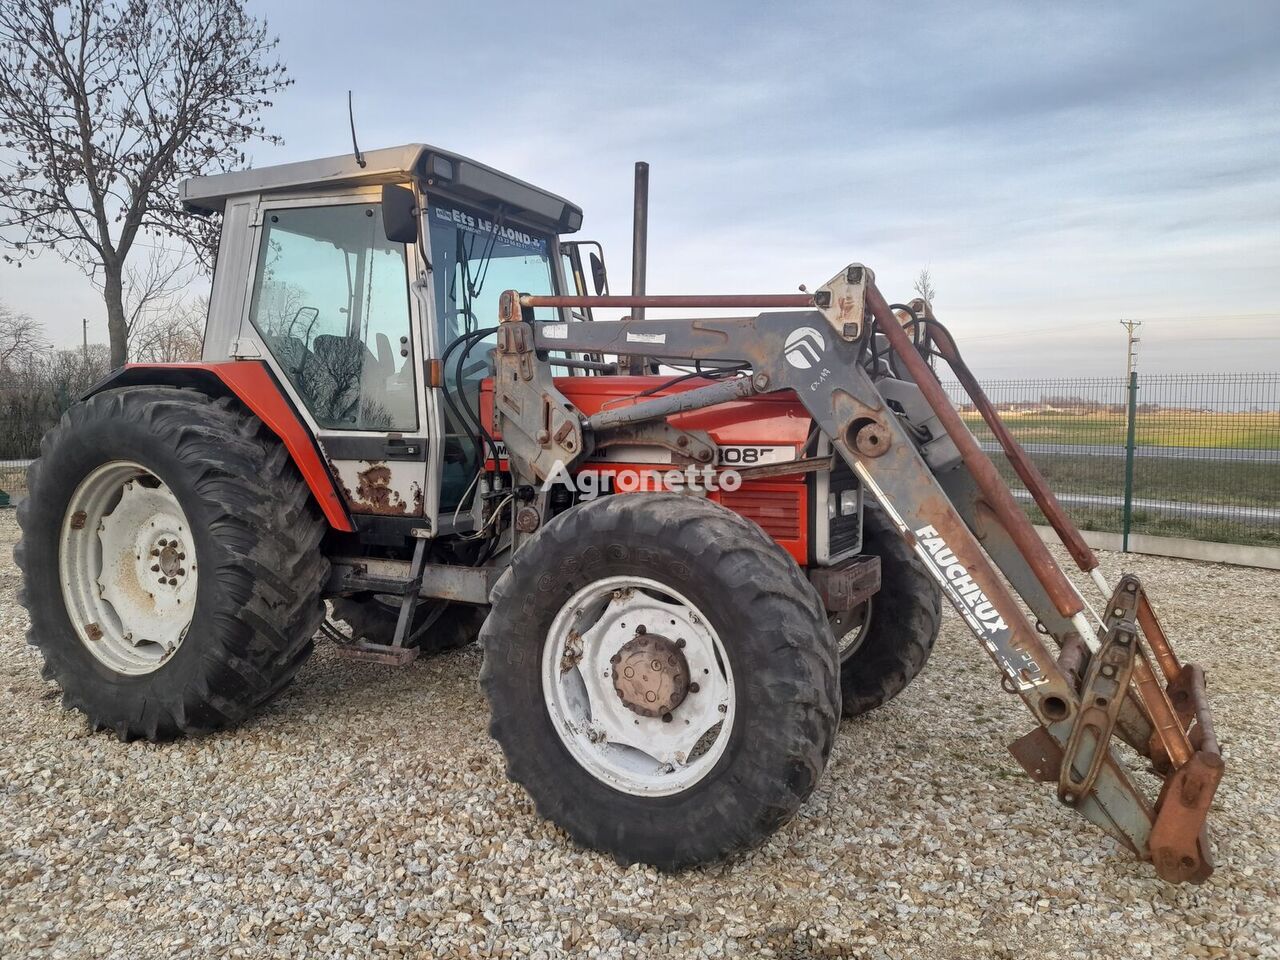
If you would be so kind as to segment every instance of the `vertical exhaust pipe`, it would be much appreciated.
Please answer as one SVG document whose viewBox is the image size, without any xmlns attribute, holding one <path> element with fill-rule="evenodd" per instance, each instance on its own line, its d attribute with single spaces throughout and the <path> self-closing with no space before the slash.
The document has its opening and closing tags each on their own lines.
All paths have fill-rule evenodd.
<svg viewBox="0 0 1280 960">
<path fill-rule="evenodd" d="M 647 162 L 639 161 L 635 165 L 633 220 L 632 277 L 631 292 L 633 296 L 643 296 L 646 291 L 649 166 Z M 645 373 L 646 358 L 642 355 L 633 355 L 628 358 L 629 373 L 637 375 Z M 632 319 L 644 320 L 644 307 L 634 307 L 631 312 Z"/>
</svg>

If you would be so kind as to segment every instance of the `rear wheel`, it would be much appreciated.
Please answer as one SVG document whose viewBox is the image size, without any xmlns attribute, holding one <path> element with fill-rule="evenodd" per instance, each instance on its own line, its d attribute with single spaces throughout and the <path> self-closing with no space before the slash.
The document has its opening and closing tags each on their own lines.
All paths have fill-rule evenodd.
<svg viewBox="0 0 1280 960">
<path fill-rule="evenodd" d="M 139 387 L 104 392 L 74 406 L 44 439 L 40 458 L 28 470 L 29 495 L 18 508 L 22 537 L 14 554 L 25 576 L 21 600 L 31 615 L 28 641 L 45 656 L 44 675 L 62 687 L 64 705 L 83 711 L 95 727 L 110 727 L 122 739 L 159 739 L 235 724 L 288 683 L 307 656 L 324 608 L 318 599 L 328 566 L 318 547 L 325 527 L 284 447 L 252 416 L 230 401 L 172 388 Z"/>
<path fill-rule="evenodd" d="M 820 599 L 793 561 L 752 523 L 706 500 L 654 493 L 589 501 L 557 517 L 519 551 L 494 590 L 494 605 L 480 637 L 486 655 L 481 680 L 492 713 L 491 732 L 506 753 L 509 776 L 526 787 L 540 811 L 582 843 L 626 861 L 642 861 L 669 869 L 701 863 L 759 844 L 793 815 L 818 782 L 829 755 L 840 712 L 835 649 Z"/>
<path fill-rule="evenodd" d="M 837 639 L 844 717 L 853 717 L 879 707 L 899 694 L 921 672 L 932 650 L 941 626 L 942 597 L 939 587 L 881 510 L 871 507 L 864 513 L 863 552 L 881 558 L 881 590 L 854 610 L 830 615 L 832 630 Z"/>
</svg>

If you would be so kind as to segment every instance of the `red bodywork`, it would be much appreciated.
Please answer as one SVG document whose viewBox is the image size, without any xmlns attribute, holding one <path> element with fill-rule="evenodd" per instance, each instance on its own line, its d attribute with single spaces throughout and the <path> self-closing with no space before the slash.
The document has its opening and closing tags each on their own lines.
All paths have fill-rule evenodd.
<svg viewBox="0 0 1280 960">
<path fill-rule="evenodd" d="M 754 446 L 789 446 L 797 458 L 812 428 L 812 419 L 792 392 L 780 392 L 673 416 L 667 421 L 679 429 L 705 431 L 721 447 Z M 803 474 L 743 482 L 737 491 L 710 491 L 708 498 L 754 521 L 802 566 L 809 565 L 809 489 Z M 556 377 L 555 386 L 585 415 L 711 384 L 703 378 L 690 379 L 637 399 L 636 395 L 670 380 L 665 376 L 623 376 L 589 377 Z M 621 470 L 653 470 L 661 464 L 611 459 L 607 462 L 590 462 L 581 468 L 609 477 Z M 492 432 L 492 381 L 485 381 L 481 399 L 483 421 Z"/>
<path fill-rule="evenodd" d="M 211 363 L 127 364 L 95 387 L 93 392 L 120 386 L 153 384 L 220 389 L 235 396 L 263 422 L 285 445 L 330 525 L 338 531 L 354 532 L 354 526 L 325 461 L 316 448 L 314 438 L 264 362 L 241 360 Z M 680 429 L 706 431 L 720 447 L 765 446 L 790 447 L 798 457 L 812 426 L 811 418 L 795 395 L 785 392 L 725 404 L 671 417 L 669 422 Z M 802 473 L 788 476 L 746 481 L 736 491 L 711 491 L 707 497 L 754 521 L 802 566 L 809 565 L 809 490 Z M 701 387 L 711 381 L 698 378 L 675 384 L 636 400 L 636 395 L 666 382 L 665 377 L 557 377 L 556 387 L 587 416 L 604 408 Z M 608 477 L 622 470 L 651 471 L 663 464 L 615 459 L 587 464 L 582 468 Z M 492 431 L 492 385 L 485 381 L 481 398 L 483 420 Z"/>
<path fill-rule="evenodd" d="M 333 477 L 316 449 L 312 434 L 300 418 L 266 365 L 262 361 L 240 360 L 211 363 L 125 364 L 90 392 L 124 386 L 152 384 L 209 388 L 211 379 L 235 396 L 261 420 L 283 442 L 329 523 L 334 529 L 353 533 L 355 529 L 335 486 Z"/>
</svg>

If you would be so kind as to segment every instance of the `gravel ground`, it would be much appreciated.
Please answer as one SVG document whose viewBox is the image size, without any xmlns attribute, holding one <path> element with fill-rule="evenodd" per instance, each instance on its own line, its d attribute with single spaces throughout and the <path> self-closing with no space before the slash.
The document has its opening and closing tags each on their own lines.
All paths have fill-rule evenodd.
<svg viewBox="0 0 1280 960">
<path fill-rule="evenodd" d="M 122 744 L 60 708 L 56 688 L 40 679 L 38 654 L 22 645 L 26 617 L 16 603 L 13 512 L 0 512 L 0 704 L 9 725 L 0 753 L 0 953 L 7 957 L 410 956 L 725 956 L 890 958 L 1280 956 L 1280 814 L 1278 784 L 1280 674 L 1273 637 L 1280 622 L 1280 573 L 1141 557 L 1103 556 L 1108 575 L 1124 566 L 1143 576 L 1183 654 L 1206 664 L 1228 767 L 1212 819 L 1219 870 L 1204 887 L 1168 887 L 1098 831 L 1056 805 L 1049 788 L 1025 779 L 1004 744 L 1031 727 L 1019 703 L 998 691 L 994 670 L 953 617 L 925 674 L 892 705 L 846 724 L 826 778 L 799 816 L 760 850 L 732 862 L 670 876 L 573 848 L 555 828 L 538 821 L 523 791 L 506 783 L 499 751 L 487 737 L 475 649 L 421 662 L 404 671 L 342 662 L 322 647 L 288 692 L 242 730 L 170 745 Z"/>
</svg>

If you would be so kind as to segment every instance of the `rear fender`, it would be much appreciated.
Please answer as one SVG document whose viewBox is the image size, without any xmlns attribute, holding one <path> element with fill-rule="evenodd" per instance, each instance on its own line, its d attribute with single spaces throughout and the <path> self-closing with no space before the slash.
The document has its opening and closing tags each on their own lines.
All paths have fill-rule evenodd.
<svg viewBox="0 0 1280 960">
<path fill-rule="evenodd" d="M 85 398 L 105 390 L 131 386 L 158 385 L 196 389 L 212 396 L 234 396 L 258 417 L 284 444 L 331 527 L 342 532 L 355 532 L 354 527 L 323 458 L 318 451 L 312 435 L 264 362 L 245 360 L 209 363 L 127 364 L 113 371 L 85 394 Z"/>
</svg>

